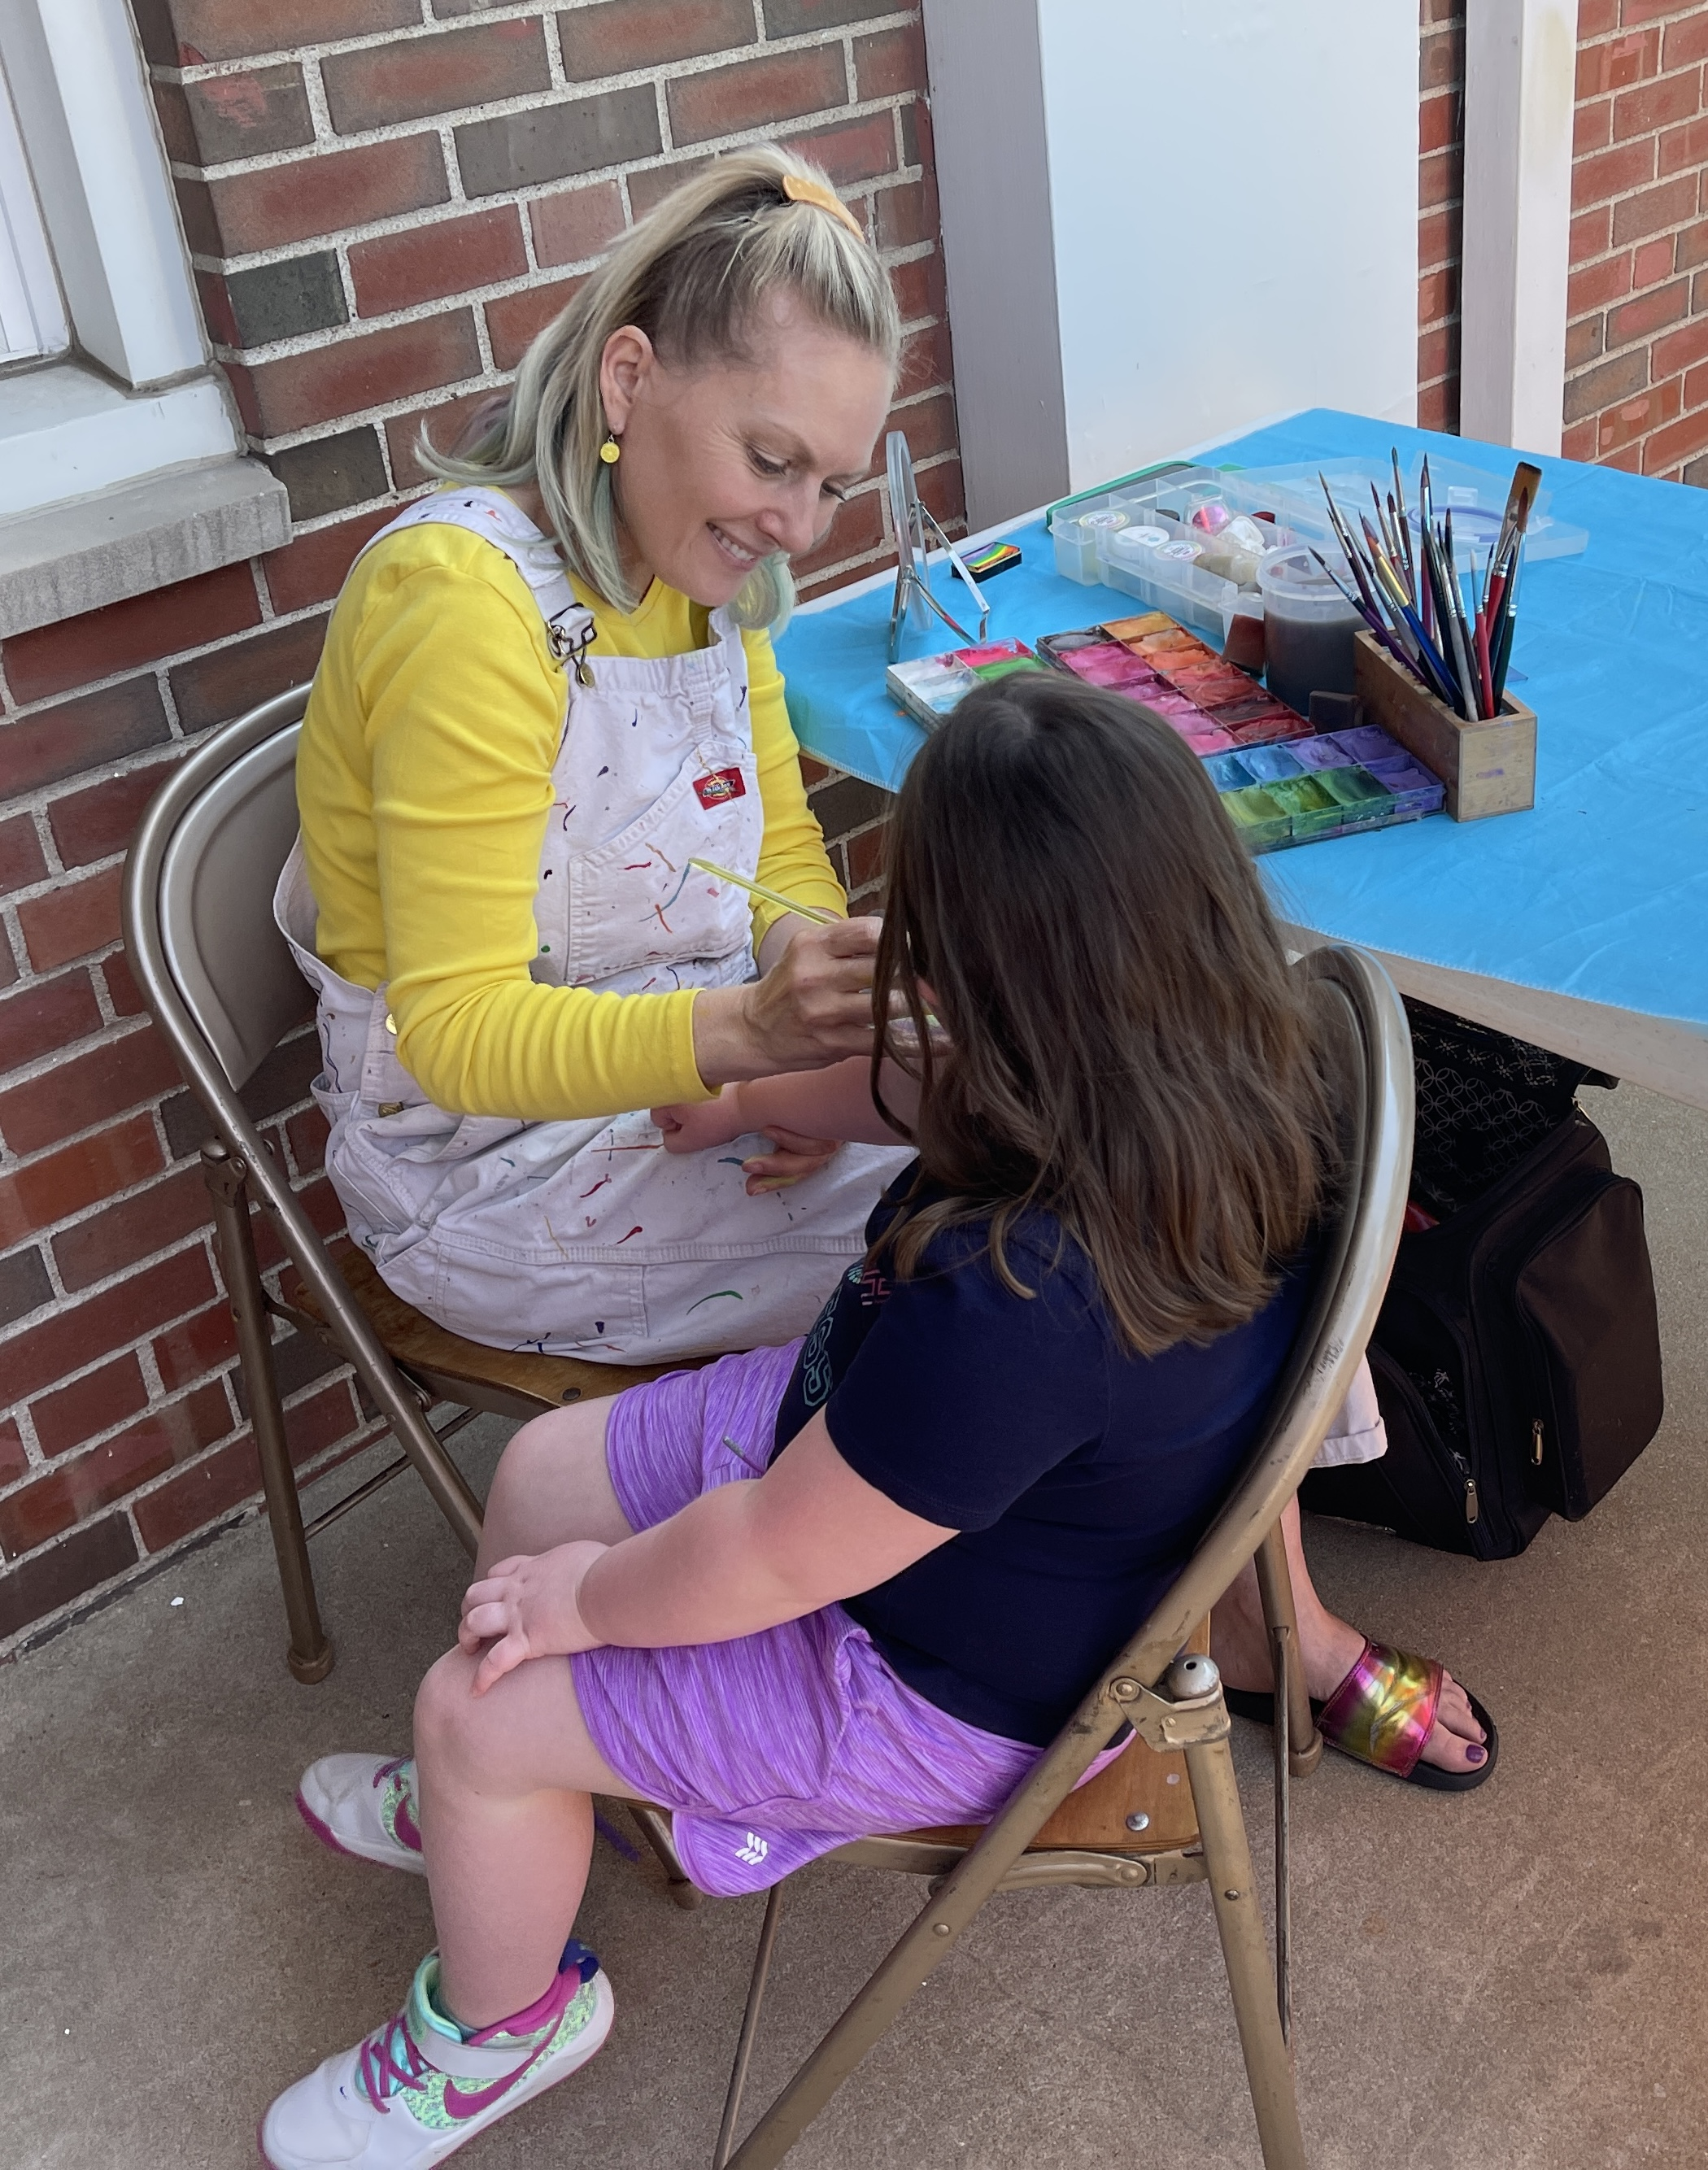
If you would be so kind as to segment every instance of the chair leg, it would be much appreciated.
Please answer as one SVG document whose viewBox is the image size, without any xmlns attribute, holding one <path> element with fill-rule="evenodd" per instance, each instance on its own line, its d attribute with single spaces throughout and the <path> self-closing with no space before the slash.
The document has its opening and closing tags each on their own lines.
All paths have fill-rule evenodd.
<svg viewBox="0 0 1708 2170">
<path fill-rule="evenodd" d="M 725 2170 L 730 2154 L 754 2044 L 756 2040 L 759 2020 L 775 1943 L 783 1890 L 782 1882 L 771 1887 L 760 1932 L 741 2027 L 713 2162 L 713 2170 Z"/>
<path fill-rule="evenodd" d="M 1266 2170 L 1305 2170 L 1305 2158 L 1289 2055 L 1281 2029 L 1229 1743 L 1225 1736 L 1186 1748 L 1188 1772 L 1230 1986 Z"/>
<path fill-rule="evenodd" d="M 1262 1541 L 1255 1561 L 1265 1618 L 1273 1649 L 1278 1628 L 1286 1628 L 1291 1653 L 1299 1654 L 1300 1644 L 1296 1610 L 1282 1530 L 1278 1521 Z M 1312 1713 L 1302 1662 L 1289 1667 L 1290 1677 L 1286 1685 L 1290 1772 L 1294 1777 L 1307 1775 L 1321 1761 L 1324 1746 Z M 1277 1696 L 1284 1692 L 1278 1676 Z"/>
<path fill-rule="evenodd" d="M 690 1911 L 702 1904 L 704 1895 L 685 1874 L 673 1845 L 669 1820 L 657 1809 L 630 1800 L 623 1803 L 643 1836 L 665 1871 L 670 1896 L 677 1905 Z"/>
<path fill-rule="evenodd" d="M 215 1140 L 202 1147 L 203 1172 L 211 1193 L 221 1264 L 238 1334 L 239 1349 L 290 1634 L 286 1661 L 295 1678 L 307 1685 L 323 1680 L 334 1665 L 334 1649 L 320 1621 L 295 1477 L 287 1445 L 244 1184 L 243 1165 Z"/>
</svg>

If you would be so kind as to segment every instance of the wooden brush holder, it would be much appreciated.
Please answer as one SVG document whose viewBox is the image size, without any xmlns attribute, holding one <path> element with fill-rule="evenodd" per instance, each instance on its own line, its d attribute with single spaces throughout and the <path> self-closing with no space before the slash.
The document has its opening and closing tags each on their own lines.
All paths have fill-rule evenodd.
<svg viewBox="0 0 1708 2170">
<path fill-rule="evenodd" d="M 1465 821 L 1530 809 L 1535 800 L 1536 719 L 1534 712 L 1508 693 L 1503 698 L 1499 717 L 1472 723 L 1454 714 L 1396 662 L 1368 631 L 1355 635 L 1354 690 L 1364 705 L 1365 720 L 1381 727 L 1444 782 L 1447 810 L 1455 820 Z"/>
</svg>

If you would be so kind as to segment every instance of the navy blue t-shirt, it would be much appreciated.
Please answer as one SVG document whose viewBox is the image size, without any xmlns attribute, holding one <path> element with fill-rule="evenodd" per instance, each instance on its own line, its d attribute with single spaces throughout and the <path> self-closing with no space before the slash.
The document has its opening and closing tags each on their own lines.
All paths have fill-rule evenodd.
<svg viewBox="0 0 1708 2170">
<path fill-rule="evenodd" d="M 1028 1300 L 1004 1286 L 987 1254 L 983 1223 L 939 1234 L 913 1275 L 895 1280 L 890 1265 L 850 1267 L 805 1342 L 777 1416 L 773 1452 L 780 1451 L 821 1407 L 835 1449 L 856 1472 L 901 1507 L 959 1534 L 884 1584 L 844 1602 L 894 1670 L 927 1700 L 966 1722 L 1011 1740 L 1043 1745 L 1054 1737 L 1099 1670 L 1129 1638 L 1181 1571 L 1254 1443 L 1303 1314 L 1316 1251 L 1300 1260 L 1261 1313 L 1202 1349 L 1179 1344 L 1151 1359 L 1127 1354 L 1114 1334 L 1085 1255 L 1040 1214 L 1010 1234 L 1006 1250 L 1016 1279 L 1038 1293 Z M 889 1227 L 913 1184 L 916 1162 L 885 1194 L 867 1224 L 868 1243 Z"/>
</svg>

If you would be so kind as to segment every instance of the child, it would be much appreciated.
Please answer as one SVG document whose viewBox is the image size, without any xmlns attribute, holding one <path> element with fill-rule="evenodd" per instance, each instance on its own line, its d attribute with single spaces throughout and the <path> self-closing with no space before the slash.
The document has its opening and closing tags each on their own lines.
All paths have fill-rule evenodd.
<svg viewBox="0 0 1708 2170">
<path fill-rule="evenodd" d="M 1023 675 L 978 691 L 921 751 L 899 799 L 873 1003 L 888 1026 L 871 1061 L 734 1088 L 710 1109 L 660 1111 L 669 1144 L 686 1151 L 774 1123 L 815 1136 L 914 1138 L 919 1157 L 873 1213 L 867 1259 L 849 1270 L 804 1342 L 735 1355 L 525 1426 L 500 1463 L 456 1647 L 430 1672 L 416 1704 L 414 1763 L 330 1756 L 305 1776 L 302 1808 L 330 1844 L 429 1874 L 439 1940 L 398 2016 L 278 2098 L 261 2132 L 270 2165 L 430 2164 L 594 2054 L 611 2022 L 607 1980 L 571 1935 L 591 1850 L 593 1793 L 665 1804 L 693 1880 L 714 1893 L 752 1891 L 857 1834 L 988 1819 L 1184 1564 L 1252 1448 L 1305 1306 L 1318 1215 L 1332 1197 L 1336 1045 L 1285 958 L 1260 888 L 1196 760 L 1166 726 L 1113 695 Z"/>
</svg>

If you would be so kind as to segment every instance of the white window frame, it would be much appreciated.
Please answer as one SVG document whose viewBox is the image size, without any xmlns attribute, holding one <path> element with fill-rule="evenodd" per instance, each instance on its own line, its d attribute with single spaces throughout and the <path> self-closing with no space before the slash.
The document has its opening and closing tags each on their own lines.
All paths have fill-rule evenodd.
<svg viewBox="0 0 1708 2170">
<path fill-rule="evenodd" d="M 0 0 L 0 68 L 9 84 L 20 154 L 8 167 L 3 116 L 0 116 L 0 259 L 12 250 L 15 289 L 29 295 L 39 363 L 0 372 L 0 638 L 274 548 L 290 535 L 283 487 L 249 459 L 227 388 L 211 365 L 136 30 L 125 0 Z M 3 348 L 13 348 L 19 302 L 14 290 Z"/>
<path fill-rule="evenodd" d="M 65 351 L 70 343 L 69 329 L 46 236 L 5 77 L 0 72 L 0 366 Z"/>
</svg>

